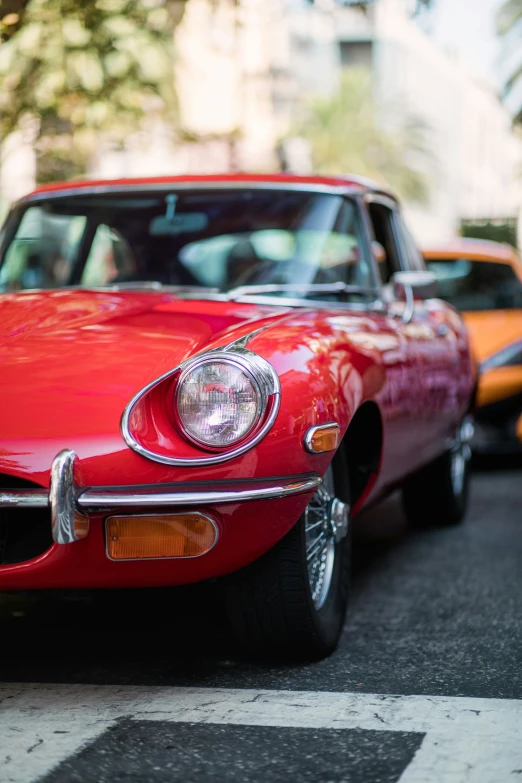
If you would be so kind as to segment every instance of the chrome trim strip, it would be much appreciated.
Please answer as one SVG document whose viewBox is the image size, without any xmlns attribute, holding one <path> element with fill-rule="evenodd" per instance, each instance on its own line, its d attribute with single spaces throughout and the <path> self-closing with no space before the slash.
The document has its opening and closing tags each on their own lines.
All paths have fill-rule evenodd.
<svg viewBox="0 0 522 783">
<path fill-rule="evenodd" d="M 362 183 L 350 182 L 329 185 L 317 183 L 301 182 L 272 182 L 264 180 L 254 181 L 227 181 L 222 180 L 214 182 L 206 181 L 180 181 L 152 183 L 139 182 L 134 184 L 110 184 L 87 186 L 70 186 L 50 191 L 37 192 L 24 197 L 18 201 L 17 206 L 30 202 L 77 196 L 112 195 L 134 193 L 168 192 L 190 190 L 196 191 L 203 190 L 248 190 L 253 189 L 298 191 L 336 195 L 357 195 L 366 192 L 370 186 Z"/>
<path fill-rule="evenodd" d="M 10 508 L 14 507 L 23 508 L 47 508 L 49 505 L 49 497 L 48 493 L 42 490 L 34 489 L 27 489 L 25 490 L 10 490 L 0 492 L 0 508 Z"/>
<path fill-rule="evenodd" d="M 176 491 L 174 484 L 170 490 L 163 486 L 158 492 L 153 484 L 148 491 L 139 491 L 135 488 L 124 486 L 113 488 L 88 488 L 84 490 L 72 487 L 74 494 L 80 493 L 75 500 L 75 513 L 78 506 L 84 511 L 98 511 L 102 509 L 123 509 L 131 507 L 153 508 L 176 505 L 188 506 L 203 505 L 214 505 L 283 498 L 315 491 L 322 481 L 319 476 L 314 475 L 301 478 L 281 479 L 270 486 L 258 487 L 256 483 L 247 488 L 234 490 L 220 489 L 199 491 Z M 50 497 L 42 492 L 31 490 L 12 490 L 0 493 L 0 507 L 42 508 L 51 505 Z M 60 539 L 65 538 L 64 525 L 60 524 Z M 68 541 L 54 539 L 59 543 L 71 543 Z M 71 484 L 67 491 L 71 494 Z M 68 516 L 65 521 L 71 522 Z"/>
<path fill-rule="evenodd" d="M 317 431 L 328 427 L 332 428 L 336 428 L 340 435 L 340 428 L 337 422 L 332 421 L 322 424 L 310 427 L 307 431 L 304 438 L 304 442 L 306 450 L 311 454 L 328 453 L 324 451 L 317 451 L 313 449 L 312 445 L 312 441 L 313 437 Z"/>
<path fill-rule="evenodd" d="M 52 463 L 49 496 L 49 503 L 51 510 L 52 535 L 56 544 L 66 544 L 81 540 L 75 529 L 75 518 L 79 512 L 76 507 L 76 495 L 73 476 L 74 464 L 76 457 L 75 452 L 69 449 L 65 449 L 58 454 Z M 80 537 L 86 537 L 88 526 L 84 534 Z"/>
<path fill-rule="evenodd" d="M 359 294 L 369 296 L 378 296 L 379 290 L 375 287 L 351 286 L 340 281 L 333 283 L 318 284 L 314 283 L 276 284 L 245 285 L 230 289 L 225 295 L 229 301 L 236 301 L 244 296 L 255 295 L 275 294 L 277 295 L 281 292 L 317 294 L 339 294 L 354 295 Z"/>
<path fill-rule="evenodd" d="M 261 295 L 243 295 L 233 301 L 244 304 L 256 304 L 270 306 L 277 306 L 287 308 L 306 308 L 310 310 L 351 310 L 365 312 L 374 310 L 381 305 L 382 300 L 379 297 L 374 300 L 366 302 L 347 302 L 320 300 L 303 299 L 288 297 L 271 296 L 267 294 Z M 207 298 L 210 299 L 212 295 Z"/>
<path fill-rule="evenodd" d="M 268 361 L 247 349 L 241 348 L 234 342 L 224 348 L 219 348 L 206 351 L 184 362 L 153 381 L 135 395 L 128 404 L 123 413 L 120 426 L 122 436 L 128 446 L 143 457 L 162 464 L 178 466 L 203 466 L 216 464 L 228 461 L 244 453 L 252 448 L 268 433 L 276 419 L 280 407 L 281 391 L 279 377 Z M 206 359 L 231 358 L 230 353 L 249 361 L 252 369 L 257 369 L 258 380 L 266 385 L 267 395 L 272 401 L 272 407 L 266 421 L 253 437 L 234 449 L 221 453 L 215 453 L 207 457 L 179 458 L 158 454 L 141 445 L 132 435 L 129 424 L 133 409 L 143 396 L 163 381 L 178 371 L 183 371 L 192 365 Z M 242 337 L 237 342 L 246 339 Z"/>
<path fill-rule="evenodd" d="M 517 366 L 513 361 L 519 352 L 522 352 L 522 341 L 519 339 L 515 339 L 506 346 L 496 351 L 481 362 L 479 366 L 481 372 L 499 368 L 507 365 L 511 362 L 513 362 L 512 366 Z M 517 365 L 521 365 L 519 361 Z"/>
<path fill-rule="evenodd" d="M 177 560 L 196 559 L 209 553 L 216 545 L 219 539 L 219 529 L 215 520 L 207 514 L 199 514 L 203 517 L 210 521 L 214 529 L 215 535 L 214 541 L 211 547 L 205 552 L 199 555 L 187 556 L 179 556 L 148 558 L 111 558 L 108 551 L 108 537 L 106 532 L 105 539 L 105 552 L 108 559 L 112 562 L 129 562 L 157 560 Z M 166 515 L 132 515 L 133 519 L 154 516 L 164 516 Z M 107 522 L 116 515 L 114 515 L 105 519 L 105 531 L 107 531 Z M 173 514 L 169 514 L 169 516 L 182 516 L 181 511 Z"/>
<path fill-rule="evenodd" d="M 242 304 L 252 304 L 270 307 L 276 306 L 287 310 L 291 308 L 305 308 L 311 311 L 318 310 L 351 310 L 362 312 L 382 310 L 383 304 L 381 296 L 376 289 L 376 298 L 366 302 L 347 302 L 276 296 L 267 294 L 242 295 L 232 300 L 224 293 L 212 293 L 204 290 L 203 294 L 180 293 L 179 298 L 184 300 L 228 302 L 232 301 Z M 75 290 L 101 292 L 118 293 L 118 289 L 108 286 L 94 287 L 74 285 L 72 286 L 63 286 L 58 290 Z M 18 298 L 33 294 L 43 289 L 34 288 L 16 292 Z M 147 287 L 142 293 L 157 293 L 156 289 Z M 292 314 L 287 312 L 282 314 L 285 317 Z M 238 344 L 242 338 L 235 342 Z M 136 292 L 138 288 L 136 283 Z M 269 327 L 261 327 L 265 329 Z"/>
<path fill-rule="evenodd" d="M 110 509 L 136 507 L 147 507 L 154 508 L 159 506 L 180 505 L 186 506 L 205 505 L 213 505 L 282 498 L 314 491 L 321 484 L 322 480 L 319 476 L 310 476 L 303 479 L 286 482 L 280 479 L 278 484 L 267 487 L 252 487 L 248 489 L 234 490 L 184 491 L 161 491 L 157 493 L 129 492 L 129 488 L 123 487 L 115 489 L 89 489 L 80 495 L 77 502 L 82 508 L 92 510 L 110 507 Z"/>
<path fill-rule="evenodd" d="M 250 341 L 259 334 L 267 330 L 271 326 L 277 325 L 286 319 L 286 314 L 283 317 L 270 324 L 259 327 L 226 345 L 223 350 L 228 351 L 232 351 L 241 348 L 245 348 Z"/>
</svg>

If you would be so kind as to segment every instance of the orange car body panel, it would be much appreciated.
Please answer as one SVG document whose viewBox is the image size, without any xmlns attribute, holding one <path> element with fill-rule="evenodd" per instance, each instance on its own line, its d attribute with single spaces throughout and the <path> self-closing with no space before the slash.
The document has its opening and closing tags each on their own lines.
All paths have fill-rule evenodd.
<svg viewBox="0 0 522 783">
<path fill-rule="evenodd" d="M 463 316 L 470 333 L 473 349 L 477 360 L 481 363 L 507 346 L 522 338 L 522 310 L 495 310 L 491 311 L 464 312 Z"/>
<path fill-rule="evenodd" d="M 464 312 L 463 316 L 470 333 L 471 344 L 476 358 L 480 365 L 503 349 L 522 340 L 522 309 L 500 309 L 468 312 Z M 516 251 L 510 245 L 485 240 L 465 239 L 457 239 L 447 244 L 436 247 L 425 248 L 422 253 L 427 261 L 464 258 L 469 260 L 510 265 L 522 284 L 522 262 Z M 481 408 L 522 394 L 522 365 L 515 365 L 481 370 L 477 399 L 477 408 Z M 516 425 L 516 436 L 522 441 L 522 414 Z"/>
</svg>

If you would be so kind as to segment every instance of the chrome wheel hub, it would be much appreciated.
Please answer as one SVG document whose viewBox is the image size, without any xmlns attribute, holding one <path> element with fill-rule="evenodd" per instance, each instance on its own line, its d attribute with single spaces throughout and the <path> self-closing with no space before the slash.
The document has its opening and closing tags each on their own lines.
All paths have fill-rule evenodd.
<svg viewBox="0 0 522 783">
<path fill-rule="evenodd" d="M 453 451 L 451 463 L 451 478 L 454 494 L 458 496 L 462 493 L 466 467 L 466 461 L 464 456 L 462 446 L 458 450 Z"/>
<path fill-rule="evenodd" d="M 327 598 L 330 589 L 334 568 L 336 552 L 336 544 L 347 535 L 349 526 L 349 506 L 333 496 L 333 476 L 330 468 L 323 480 L 323 484 L 317 491 L 310 502 L 305 512 L 305 538 L 308 576 L 314 605 L 317 610 L 321 609 Z"/>
<path fill-rule="evenodd" d="M 463 490 L 466 472 L 467 464 L 471 457 L 471 450 L 469 443 L 474 433 L 474 429 L 473 424 L 470 418 L 466 417 L 463 421 L 457 433 L 452 446 L 451 473 L 451 478 L 453 490 L 456 495 L 460 495 Z"/>
</svg>

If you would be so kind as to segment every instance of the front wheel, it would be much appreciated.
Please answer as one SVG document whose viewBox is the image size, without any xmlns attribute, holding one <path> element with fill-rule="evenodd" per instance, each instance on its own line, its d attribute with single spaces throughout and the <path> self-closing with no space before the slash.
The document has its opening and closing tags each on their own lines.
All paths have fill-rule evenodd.
<svg viewBox="0 0 522 783">
<path fill-rule="evenodd" d="M 335 648 L 344 623 L 349 588 L 351 559 L 350 542 L 350 507 L 348 501 L 348 480 L 343 466 L 337 458 L 335 467 L 330 466 L 319 489 L 315 493 L 299 521 L 279 543 L 257 561 L 228 578 L 226 589 L 227 610 L 233 632 L 243 648 L 250 653 L 297 659 L 317 660 L 331 653 Z"/>
<path fill-rule="evenodd" d="M 458 429 L 451 447 L 442 455 L 409 479 L 403 487 L 402 497 L 404 510 L 408 521 L 413 527 L 443 527 L 456 526 L 464 520 L 468 505 L 471 451 L 469 441 L 473 432 L 473 426 L 467 417 Z"/>
</svg>

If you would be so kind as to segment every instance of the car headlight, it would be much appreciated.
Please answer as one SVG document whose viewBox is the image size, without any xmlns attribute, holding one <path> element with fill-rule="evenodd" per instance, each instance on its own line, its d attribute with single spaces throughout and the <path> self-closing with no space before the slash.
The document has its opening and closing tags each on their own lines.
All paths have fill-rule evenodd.
<svg viewBox="0 0 522 783">
<path fill-rule="evenodd" d="M 213 448 L 225 448 L 241 442 L 256 431 L 267 407 L 268 397 L 263 364 L 269 364 L 259 357 L 254 359 L 244 356 L 223 353 L 219 355 L 203 357 L 186 365 L 178 380 L 175 397 L 177 419 L 182 431 L 187 438 L 197 444 Z"/>
<path fill-rule="evenodd" d="M 490 357 L 481 364 L 481 370 L 484 371 L 502 367 L 522 365 L 522 342 L 517 342 L 510 345 Z"/>
</svg>

